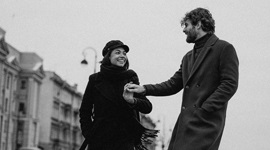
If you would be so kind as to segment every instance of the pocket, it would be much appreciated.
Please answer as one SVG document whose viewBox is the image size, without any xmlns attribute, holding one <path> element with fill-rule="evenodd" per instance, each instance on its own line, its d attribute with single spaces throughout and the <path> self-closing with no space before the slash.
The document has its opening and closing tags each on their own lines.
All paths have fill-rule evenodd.
<svg viewBox="0 0 270 150">
<path fill-rule="evenodd" d="M 199 120 L 204 123 L 208 125 L 213 125 L 211 124 L 217 120 L 216 113 L 217 112 L 209 112 L 205 110 L 202 108 L 200 108 L 198 107 L 195 112 L 195 114 L 198 119 Z"/>
</svg>

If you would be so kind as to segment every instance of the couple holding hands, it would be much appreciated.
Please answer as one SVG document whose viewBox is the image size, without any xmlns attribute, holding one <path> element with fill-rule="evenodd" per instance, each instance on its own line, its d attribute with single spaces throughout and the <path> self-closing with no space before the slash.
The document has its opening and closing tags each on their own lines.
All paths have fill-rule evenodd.
<svg viewBox="0 0 270 150">
<path fill-rule="evenodd" d="M 86 140 L 80 149 L 97 150 L 147 150 L 145 144 L 151 142 L 151 139 L 157 136 L 158 131 L 146 128 L 140 124 L 140 113 L 149 114 L 152 109 L 152 104 L 145 96 L 167 96 L 175 94 L 183 90 L 181 111 L 174 127 L 169 145 L 168 150 L 218 150 L 225 124 L 227 106 L 228 102 L 235 93 L 238 87 L 239 67 L 239 61 L 235 50 L 232 44 L 220 39 L 214 34 L 215 30 L 215 22 L 209 10 L 202 8 L 197 8 L 185 14 L 181 22 L 183 30 L 187 37 L 185 42 L 194 43 L 193 49 L 187 52 L 183 58 L 180 67 L 171 78 L 166 81 L 156 84 L 139 85 L 139 80 L 137 75 L 133 70 L 129 69 L 129 62 L 127 56 L 129 51 L 129 47 L 119 40 L 113 40 L 108 42 L 103 49 L 102 54 L 104 57 L 101 63 L 100 72 L 90 75 L 80 108 L 80 119 L 82 134 Z"/>
</svg>

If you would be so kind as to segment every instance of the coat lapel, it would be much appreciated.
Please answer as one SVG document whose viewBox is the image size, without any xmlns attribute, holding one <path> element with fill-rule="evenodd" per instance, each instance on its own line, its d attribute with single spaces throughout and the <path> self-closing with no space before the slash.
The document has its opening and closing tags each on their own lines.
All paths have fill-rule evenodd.
<svg viewBox="0 0 270 150">
<path fill-rule="evenodd" d="M 203 61 L 206 57 L 209 52 L 211 51 L 211 46 L 219 39 L 213 34 L 206 43 L 202 49 L 195 62 L 194 63 L 194 65 L 193 65 L 187 81 L 186 84 L 190 79 L 195 73 L 197 69 L 198 71 L 198 69 Z M 191 61 L 194 61 L 193 59 L 194 59 L 193 55 Z"/>
<path fill-rule="evenodd" d="M 207 55 L 211 48 L 209 47 L 206 48 L 205 46 L 201 51 L 196 60 L 194 63 L 194 65 L 192 67 L 189 78 L 191 78 L 191 77 L 199 67 L 200 65 Z"/>
</svg>

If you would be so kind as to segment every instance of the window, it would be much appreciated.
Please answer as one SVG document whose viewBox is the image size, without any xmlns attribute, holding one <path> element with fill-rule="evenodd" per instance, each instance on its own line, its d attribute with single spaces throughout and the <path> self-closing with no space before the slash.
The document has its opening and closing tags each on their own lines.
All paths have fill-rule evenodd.
<svg viewBox="0 0 270 150">
<path fill-rule="evenodd" d="M 8 121 L 6 119 L 4 122 L 4 133 L 7 133 L 8 131 Z"/>
<path fill-rule="evenodd" d="M 22 121 L 18 121 L 17 126 L 17 130 L 18 134 L 17 132 L 18 136 L 17 138 L 18 142 L 17 140 L 19 146 L 20 145 L 23 143 L 23 136 L 24 132 L 23 134 L 24 128 L 24 122 Z"/>
<path fill-rule="evenodd" d="M 71 139 L 75 142 L 73 143 L 77 143 L 77 131 L 74 130 L 73 133 L 73 139 Z"/>
<path fill-rule="evenodd" d="M 1 116 L 0 119 L 0 129 L 3 129 L 2 128 L 3 120 L 3 116 Z M 1 135 L 2 130 L 0 130 L 0 137 Z"/>
<path fill-rule="evenodd" d="M 51 126 L 51 136 L 50 134 L 51 138 L 51 139 L 56 140 L 54 139 L 58 139 L 59 133 L 59 129 L 57 125 L 53 124 Z"/>
<path fill-rule="evenodd" d="M 63 131 L 63 139 L 62 137 L 63 141 L 67 142 L 70 141 L 70 130 L 68 128 L 64 128 Z"/>
<path fill-rule="evenodd" d="M 3 149 L 7 149 L 6 146 L 5 142 L 3 142 L 2 145 Z"/>
<path fill-rule="evenodd" d="M 74 123 L 77 123 L 78 119 L 78 111 L 74 111 L 73 115 L 74 121 Z"/>
<path fill-rule="evenodd" d="M 53 117 L 57 119 L 60 119 L 58 118 L 59 114 L 59 103 L 55 101 L 54 100 L 53 107 Z"/>
<path fill-rule="evenodd" d="M 5 101 L 5 112 L 9 111 L 8 110 L 8 98 L 6 98 Z"/>
<path fill-rule="evenodd" d="M 22 114 L 25 114 L 25 104 L 21 102 L 19 104 L 18 112 Z"/>
<path fill-rule="evenodd" d="M 10 75 L 8 75 L 7 78 L 6 89 L 9 89 L 10 79 Z"/>
<path fill-rule="evenodd" d="M 61 109 L 60 119 L 63 120 L 67 119 L 66 118 L 65 107 L 62 105 L 60 109 Z"/>
<path fill-rule="evenodd" d="M 18 129 L 19 131 L 23 131 L 24 127 L 24 122 L 22 121 L 18 121 Z"/>
<path fill-rule="evenodd" d="M 4 104 L 5 95 L 5 91 L 6 90 L 2 89 L 2 98 L 1 96 L 2 99 L 0 101 L 0 106 L 2 106 L 3 108 Z"/>
<path fill-rule="evenodd" d="M 26 89 L 27 85 L 25 84 L 27 84 L 26 80 L 21 80 L 20 90 L 21 89 Z"/>
<path fill-rule="evenodd" d="M 68 129 L 63 129 L 63 139 L 66 143 L 67 139 L 67 135 L 68 137 L 67 130 Z"/>
</svg>

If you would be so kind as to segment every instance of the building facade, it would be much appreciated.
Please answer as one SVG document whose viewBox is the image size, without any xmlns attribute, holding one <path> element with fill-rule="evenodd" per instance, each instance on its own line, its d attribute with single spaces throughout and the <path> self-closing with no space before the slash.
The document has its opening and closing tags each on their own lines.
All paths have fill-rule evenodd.
<svg viewBox="0 0 270 150">
<path fill-rule="evenodd" d="M 20 147 L 38 147 L 45 150 L 77 150 L 81 144 L 83 139 L 81 135 L 79 124 L 79 109 L 81 102 L 82 94 L 77 91 L 76 85 L 71 86 L 55 73 L 50 71 L 44 72 L 43 67 L 43 59 L 34 53 L 28 52 L 22 52 L 5 42 L 5 31 L 0 27 L 0 150 L 19 150 Z"/>
<path fill-rule="evenodd" d="M 77 91 L 77 85 L 71 86 L 54 72 L 49 71 L 45 71 L 46 76 L 43 80 L 41 88 L 40 107 L 39 112 L 40 118 L 40 122 L 42 125 L 40 129 L 40 146 L 45 150 L 78 150 L 83 140 L 80 129 L 79 122 L 79 109 L 81 102 L 82 98 L 82 94 Z"/>
<path fill-rule="evenodd" d="M 0 149 L 6 149 L 11 146 L 11 142 L 12 136 L 11 131 L 12 133 L 11 121 L 12 119 L 10 106 L 12 105 L 11 101 L 14 95 L 12 94 L 15 90 L 14 84 L 15 86 L 16 84 L 17 83 L 12 83 L 12 79 L 13 77 L 17 77 L 18 71 L 15 71 L 15 75 L 11 73 L 14 71 L 11 67 L 10 69 L 10 65 L 7 61 L 7 57 L 9 53 L 6 42 L 5 41 L 5 32 L 4 30 L 0 28 L 0 99 Z"/>
<path fill-rule="evenodd" d="M 34 53 L 24 53 L 20 52 L 10 45 L 5 42 L 5 33 L 1 28 L 0 32 L 1 36 L 0 43 L 0 56 L 0 99 L 0 150 L 16 150 L 23 146 L 38 147 L 39 125 L 38 111 L 39 103 L 39 98 L 40 88 L 41 82 L 45 75 L 43 71 L 43 60 L 39 56 Z"/>
</svg>

